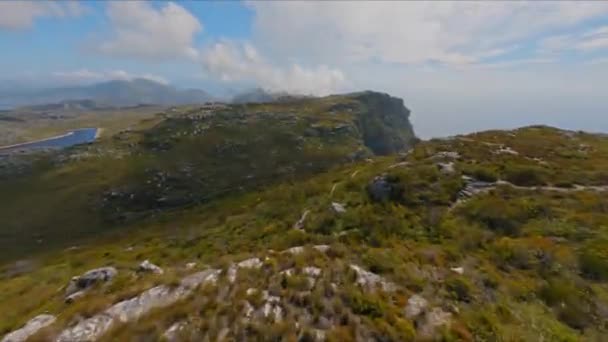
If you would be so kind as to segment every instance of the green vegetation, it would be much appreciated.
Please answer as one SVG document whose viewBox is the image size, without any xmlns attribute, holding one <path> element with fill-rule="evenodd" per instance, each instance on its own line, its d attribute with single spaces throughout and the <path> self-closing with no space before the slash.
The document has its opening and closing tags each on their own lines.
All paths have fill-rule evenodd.
<svg viewBox="0 0 608 342">
<path fill-rule="evenodd" d="M 608 166 L 608 138 L 589 134 L 568 132 L 548 127 L 529 127 L 511 131 L 493 131 L 418 143 L 409 154 L 375 155 L 357 125 L 362 114 L 375 101 L 359 101 L 356 97 L 332 97 L 314 100 L 229 107 L 200 122 L 190 117 L 192 108 L 184 108 L 149 128 L 118 135 L 93 145 L 75 148 L 47 159 L 35 157 L 16 176 L 4 169 L 2 202 L 3 277 L 0 282 L 0 306 L 12 309 L 0 311 L 0 334 L 19 328 L 34 315 L 47 311 L 58 316 L 58 321 L 36 337 L 54 336 L 65 327 L 157 284 L 176 285 L 182 277 L 193 272 L 184 266 L 191 262 L 227 270 L 231 264 L 254 256 L 263 260 L 263 267 L 240 272 L 232 286 L 223 273 L 216 286 L 202 286 L 186 300 L 165 309 L 152 311 L 138 321 L 116 326 L 103 337 L 107 340 L 156 340 L 174 323 L 188 320 L 187 336 L 216 340 L 229 325 L 229 338 L 313 340 L 320 329 L 330 341 L 372 340 L 403 341 L 429 338 L 438 340 L 535 341 L 601 341 L 608 333 L 608 201 L 604 188 Z M 115 266 L 120 273 L 111 283 L 97 286 L 75 303 L 64 304 L 64 287 L 71 277 L 100 266 Z M 266 303 L 263 294 L 248 289 L 264 290 L 281 300 L 283 320 L 242 321 L 246 301 L 258 310 Z M 354 263 L 396 286 L 392 289 L 359 287 Z M 463 175 L 487 182 L 503 181 L 490 189 L 462 198 L 467 183 Z M 136 274 L 133 270 L 146 258 L 164 268 L 164 275 Z M 69 157 L 98 149 L 129 150 L 128 159 L 105 154 L 81 159 Z M 404 314 L 414 293 L 426 299 L 427 307 L 415 316 Z M 427 322 L 431 310 L 451 323 L 431 328 Z M 304 268 L 317 267 L 321 273 L 311 282 Z M 301 254 L 280 253 L 293 246 L 305 246 Z M 437 164 L 453 162 L 453 170 L 447 172 Z M 370 193 L 387 190 L 385 201 Z M 328 252 L 317 251 L 313 245 L 330 245 Z M 331 202 L 341 203 L 346 211 L 337 212 Z M 301 229 L 293 228 L 307 210 Z M 384 181 L 380 187 L 369 186 L 377 179 Z M 305 322 L 297 329 L 293 322 Z"/>
</svg>

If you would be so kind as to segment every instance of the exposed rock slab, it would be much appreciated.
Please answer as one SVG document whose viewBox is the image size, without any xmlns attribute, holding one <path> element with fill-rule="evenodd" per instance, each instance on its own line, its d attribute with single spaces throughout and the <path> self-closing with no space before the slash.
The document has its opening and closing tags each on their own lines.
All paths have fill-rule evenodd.
<svg viewBox="0 0 608 342">
<path fill-rule="evenodd" d="M 428 305 L 427 300 L 421 296 L 417 294 L 415 294 L 408 299 L 407 305 L 405 309 L 405 316 L 410 319 L 415 317 L 421 314 L 425 310 Z"/>
<path fill-rule="evenodd" d="M 366 270 L 359 266 L 355 265 L 350 265 L 350 268 L 355 271 L 357 276 L 356 283 L 360 286 L 369 290 L 373 290 L 379 286 L 381 288 L 385 291 L 390 292 L 396 290 L 396 285 L 393 283 L 386 280 L 382 277 L 372 272 Z"/>
<path fill-rule="evenodd" d="M 94 341 L 98 339 L 116 324 L 121 323 L 125 323 L 137 320 L 154 309 L 169 306 L 190 295 L 197 286 L 209 283 L 215 283 L 222 270 L 210 269 L 189 276 L 183 279 L 178 287 L 174 288 L 164 285 L 157 286 L 148 290 L 133 298 L 117 303 L 101 313 L 80 322 L 74 326 L 66 329 L 60 333 L 56 340 L 58 342 L 70 342 L 77 341 L 81 342 L 90 341 Z"/>
<path fill-rule="evenodd" d="M 112 279 L 117 275 L 118 271 L 113 267 L 103 267 L 101 268 L 93 269 L 86 272 L 80 276 L 73 277 L 67 287 L 66 292 L 66 296 L 70 296 L 72 294 L 89 288 L 95 284 L 98 283 L 110 281 Z"/>
<path fill-rule="evenodd" d="M 8 334 L 0 341 L 3 342 L 19 342 L 26 341 L 29 337 L 33 335 L 42 329 L 48 326 L 54 322 L 56 318 L 52 315 L 46 314 L 42 314 L 35 317 L 26 323 L 23 327 Z"/>
</svg>

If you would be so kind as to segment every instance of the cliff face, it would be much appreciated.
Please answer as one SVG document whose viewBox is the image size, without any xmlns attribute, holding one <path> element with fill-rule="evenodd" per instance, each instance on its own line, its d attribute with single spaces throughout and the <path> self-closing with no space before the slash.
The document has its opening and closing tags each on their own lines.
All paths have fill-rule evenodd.
<svg viewBox="0 0 608 342">
<path fill-rule="evenodd" d="M 403 100 L 383 93 L 367 91 L 362 93 L 352 94 L 353 98 L 360 102 L 362 106 L 357 122 L 365 144 L 369 148 L 377 155 L 384 155 L 393 153 L 411 148 L 418 140 L 415 135 L 411 122 L 409 121 L 410 111 L 404 104 Z"/>
</svg>

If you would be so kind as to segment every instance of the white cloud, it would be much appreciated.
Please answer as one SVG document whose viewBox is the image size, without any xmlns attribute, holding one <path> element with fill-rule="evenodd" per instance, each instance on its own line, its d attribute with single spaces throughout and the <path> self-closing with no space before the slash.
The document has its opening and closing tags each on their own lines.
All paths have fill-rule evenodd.
<svg viewBox="0 0 608 342">
<path fill-rule="evenodd" d="M 66 71 L 61 71 L 53 72 L 52 76 L 60 82 L 71 84 L 79 84 L 99 82 L 113 80 L 132 80 L 138 78 L 148 79 L 163 84 L 168 84 L 168 81 L 164 78 L 160 76 L 148 73 L 142 74 L 134 74 L 121 70 L 94 71 L 87 69 L 78 69 L 80 70 Z"/>
<path fill-rule="evenodd" d="M 559 53 L 565 51 L 575 51 L 589 52 L 608 48 L 608 26 L 603 26 L 576 33 L 565 34 L 547 37 L 543 39 L 539 42 L 539 46 L 542 52 L 555 53 Z"/>
<path fill-rule="evenodd" d="M 99 44 L 98 50 L 106 54 L 116 56 L 142 58 L 156 60 L 164 60 L 174 58 L 196 58 L 198 52 L 193 46 L 194 35 L 202 30 L 202 24 L 189 12 L 179 5 L 171 2 L 164 4 L 162 8 L 156 9 L 149 2 L 135 1 L 115 1 L 108 4 L 107 13 L 112 27 L 113 37 Z"/>
<path fill-rule="evenodd" d="M 201 58 L 204 67 L 208 74 L 227 82 L 251 81 L 263 88 L 273 91 L 285 91 L 293 93 L 318 95 L 331 93 L 336 91 L 345 85 L 345 77 L 341 71 L 322 65 L 312 68 L 307 68 L 295 63 L 284 67 L 278 66 L 265 60 L 251 44 L 243 44 L 227 41 L 216 43 L 203 51 Z"/>
<path fill-rule="evenodd" d="M 587 20 L 608 14 L 608 2 L 483 2 L 326 2 L 264 1 L 248 3 L 255 12 L 254 31 L 256 46 L 273 55 L 327 63 L 341 63 L 345 61 L 375 61 L 397 63 L 419 63 L 434 61 L 450 64 L 474 63 L 506 52 L 508 46 L 526 39 L 535 39 L 556 29 L 567 28 Z"/>
<path fill-rule="evenodd" d="M 22 29 L 26 29 L 32 26 L 36 18 L 47 17 L 69 17 L 81 15 L 85 10 L 79 3 L 72 1 L 66 2 L 44 1 L 27 1 L 0 1 L 0 29 L 18 30 Z"/>
</svg>

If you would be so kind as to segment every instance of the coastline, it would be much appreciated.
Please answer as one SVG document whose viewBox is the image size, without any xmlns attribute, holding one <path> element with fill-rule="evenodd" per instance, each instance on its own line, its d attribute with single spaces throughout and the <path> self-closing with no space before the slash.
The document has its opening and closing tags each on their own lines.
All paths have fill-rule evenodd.
<svg viewBox="0 0 608 342">
<path fill-rule="evenodd" d="M 96 128 L 95 140 L 99 139 L 101 136 L 103 132 L 103 128 Z"/>
<path fill-rule="evenodd" d="M 0 150 L 5 149 L 13 148 L 17 148 L 21 146 L 29 144 L 42 142 L 55 139 L 63 138 L 75 134 L 73 133 L 75 132 L 71 131 L 69 132 L 64 134 L 38 140 L 25 142 L 11 145 L 1 146 L 0 145 Z"/>
<path fill-rule="evenodd" d="M 24 146 L 24 145 L 28 145 L 36 143 L 39 143 L 51 140 L 64 138 L 75 134 L 75 132 L 80 130 L 87 129 L 92 129 L 90 128 L 83 128 L 79 129 L 75 129 L 64 134 L 59 135 L 46 138 L 33 141 L 30 141 L 11 145 L 1 146 L 0 147 L 0 151 L 8 149 L 18 148 Z M 96 140 L 101 136 L 103 129 L 101 128 L 95 128 L 96 130 L 94 140 Z"/>
</svg>

